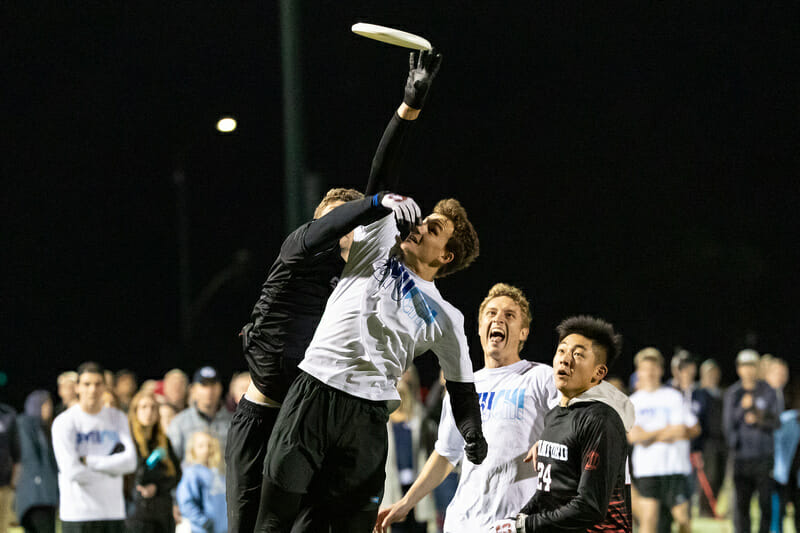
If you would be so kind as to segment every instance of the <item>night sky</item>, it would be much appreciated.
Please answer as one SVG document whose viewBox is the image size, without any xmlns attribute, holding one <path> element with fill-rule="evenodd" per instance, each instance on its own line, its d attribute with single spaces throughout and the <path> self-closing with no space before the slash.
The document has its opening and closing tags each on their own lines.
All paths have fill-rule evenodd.
<svg viewBox="0 0 800 533">
<path fill-rule="evenodd" d="M 554 346 L 554 327 L 562 318 L 579 313 L 597 314 L 613 322 L 625 337 L 624 359 L 614 373 L 628 376 L 634 351 L 653 344 L 670 356 L 675 346 L 722 361 L 725 381 L 734 380 L 732 357 L 747 344 L 790 360 L 797 352 L 800 172 L 800 3 L 702 2 L 679 7 L 671 3 L 521 2 L 389 2 L 305 0 L 300 19 L 306 166 L 317 195 L 333 185 L 363 188 L 382 129 L 401 100 L 407 69 L 407 51 L 352 35 L 350 25 L 362 21 L 393 26 L 425 36 L 445 54 L 443 66 L 409 144 L 399 191 L 417 199 L 425 212 L 442 196 L 460 198 L 481 237 L 481 255 L 472 267 L 438 283 L 444 296 L 465 313 L 474 362 L 483 365 L 476 329 L 477 306 L 493 283 L 503 281 L 523 287 L 532 302 L 534 321 L 525 356 L 549 362 Z M 271 2 L 83 3 L 77 7 L 6 1 L 0 7 L 3 40 L 2 223 L 2 369 L 9 377 L 0 399 L 20 407 L 25 394 L 38 387 L 54 388 L 56 374 L 91 358 L 113 369 L 132 368 L 143 378 L 157 377 L 176 365 L 189 372 L 209 362 L 228 374 L 245 366 L 236 340 L 285 233 L 279 3 Z M 171 175 L 182 160 L 188 182 L 192 295 L 196 297 L 243 250 L 250 254 L 198 312 L 190 345 L 180 345 L 176 192 Z M 230 137 L 215 133 L 214 124 L 223 113 L 236 116 L 240 128 Z"/>
</svg>

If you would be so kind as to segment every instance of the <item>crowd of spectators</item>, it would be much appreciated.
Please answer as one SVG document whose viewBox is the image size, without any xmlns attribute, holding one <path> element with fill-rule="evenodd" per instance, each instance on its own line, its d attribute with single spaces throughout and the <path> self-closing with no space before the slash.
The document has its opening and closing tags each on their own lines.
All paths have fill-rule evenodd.
<svg viewBox="0 0 800 533">
<path fill-rule="evenodd" d="M 16 522 L 27 532 L 54 532 L 58 516 L 64 531 L 87 531 L 80 523 L 101 520 L 139 532 L 226 531 L 224 452 L 232 413 L 250 382 L 247 372 L 233 374 L 223 398 L 223 382 L 214 367 L 201 367 L 190 377 L 180 369 L 171 369 L 160 379 L 141 382 L 129 369 L 112 373 L 90 363 L 57 376 L 57 400 L 46 390 L 31 391 L 21 413 L 0 403 L 0 533 Z M 750 500 L 756 493 L 760 510 L 759 531 L 780 531 L 788 503 L 800 506 L 800 453 L 800 388 L 789 382 L 789 365 L 783 360 L 749 350 L 740 351 L 735 361 L 738 380 L 726 389 L 721 388 L 722 369 L 712 358 L 700 361 L 681 349 L 672 357 L 668 368 L 660 351 L 648 347 L 635 355 L 635 371 L 628 381 L 608 379 L 630 395 L 637 411 L 636 424 L 630 433 L 633 513 L 640 531 L 671 531 L 673 520 L 681 531 L 689 531 L 691 509 L 700 516 L 732 520 L 736 531 L 750 531 Z M 390 446 L 384 504 L 401 496 L 417 475 L 435 440 L 443 392 L 439 381 L 428 389 L 419 387 L 419 378 L 412 372 L 400 384 L 402 404 L 389 421 Z M 428 531 L 439 528 L 456 480 L 419 505 L 405 523 L 394 525 L 396 531 Z M 101 492 L 92 495 L 101 507 L 93 510 L 77 502 L 88 496 L 79 490 Z M 718 500 L 727 475 L 732 489 L 724 510 Z M 81 379 L 87 370 L 96 374 L 96 385 Z M 117 505 L 121 511 L 108 514 Z"/>
</svg>

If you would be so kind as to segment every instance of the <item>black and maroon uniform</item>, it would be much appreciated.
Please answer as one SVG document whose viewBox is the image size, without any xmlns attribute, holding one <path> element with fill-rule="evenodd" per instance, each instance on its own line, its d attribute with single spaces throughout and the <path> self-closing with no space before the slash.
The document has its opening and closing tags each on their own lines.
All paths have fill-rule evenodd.
<svg viewBox="0 0 800 533">
<path fill-rule="evenodd" d="M 557 406 L 546 414 L 544 431 L 539 442 L 537 465 L 538 475 L 537 492 L 520 512 L 528 515 L 525 524 L 527 533 L 578 531 L 631 532 L 631 519 L 626 484 L 627 439 L 622 419 L 615 409 L 604 403 L 596 401 L 577 401 L 566 407 Z"/>
</svg>

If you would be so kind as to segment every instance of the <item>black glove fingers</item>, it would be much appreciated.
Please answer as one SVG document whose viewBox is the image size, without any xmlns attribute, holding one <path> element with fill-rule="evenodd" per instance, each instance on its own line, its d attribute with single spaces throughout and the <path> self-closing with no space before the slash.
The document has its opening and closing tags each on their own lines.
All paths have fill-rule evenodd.
<svg viewBox="0 0 800 533">
<path fill-rule="evenodd" d="M 412 50 L 409 55 L 409 70 L 411 71 L 415 69 L 415 54 Z"/>
</svg>

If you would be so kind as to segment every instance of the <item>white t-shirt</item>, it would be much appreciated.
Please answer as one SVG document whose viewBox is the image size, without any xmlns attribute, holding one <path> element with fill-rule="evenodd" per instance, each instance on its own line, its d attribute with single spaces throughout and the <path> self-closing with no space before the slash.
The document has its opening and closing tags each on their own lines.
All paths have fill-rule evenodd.
<svg viewBox="0 0 800 533">
<path fill-rule="evenodd" d="M 545 415 L 549 410 L 549 403 L 558 396 L 551 366 L 523 360 L 497 369 L 485 368 L 475 373 L 475 385 L 479 396 L 482 420 L 483 432 L 488 444 L 488 455 L 479 466 L 464 458 L 464 441 L 457 428 L 453 417 L 449 396 L 445 397 L 435 450 L 454 465 L 463 459 L 461 474 L 456 492 L 446 511 L 444 531 L 448 533 L 483 532 L 494 521 L 516 515 L 536 491 L 537 476 L 532 464 L 522 462 L 528 451 L 538 439 L 543 429 Z"/>
<path fill-rule="evenodd" d="M 670 425 L 678 425 L 695 426 L 697 420 L 690 407 L 684 401 L 680 392 L 670 387 L 663 386 L 654 391 L 638 391 L 631 395 L 630 399 L 635 408 L 636 424 L 646 431 L 654 431 Z M 648 446 L 634 445 L 632 457 L 633 475 L 637 477 L 664 476 L 678 474 L 690 474 L 692 470 L 690 459 L 690 441 L 685 439 L 672 442 L 656 442 Z"/>
<path fill-rule="evenodd" d="M 90 414 L 83 411 L 79 405 L 75 405 L 55 418 L 52 428 L 53 445 L 59 472 L 58 476 L 60 495 L 60 519 L 69 522 L 126 519 L 123 492 L 123 475 L 134 471 L 137 465 L 137 455 L 129 430 L 128 420 L 124 413 L 118 409 L 105 407 L 97 414 Z M 123 452 L 110 454 L 119 443 L 125 448 Z M 85 457 L 85 465 L 80 462 L 80 457 Z"/>
<path fill-rule="evenodd" d="M 461 382 L 473 382 L 472 367 L 461 313 L 442 298 L 434 283 L 421 279 L 390 253 L 398 233 L 392 214 L 369 225 L 356 228 L 348 261 L 338 285 L 329 299 L 318 327 L 299 368 L 327 384 L 354 396 L 370 400 L 400 400 L 395 386 L 415 357 L 431 349 L 437 356 L 446 379 Z"/>
</svg>

